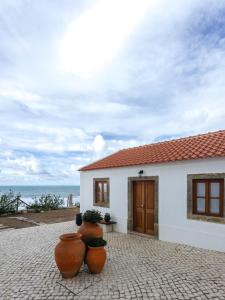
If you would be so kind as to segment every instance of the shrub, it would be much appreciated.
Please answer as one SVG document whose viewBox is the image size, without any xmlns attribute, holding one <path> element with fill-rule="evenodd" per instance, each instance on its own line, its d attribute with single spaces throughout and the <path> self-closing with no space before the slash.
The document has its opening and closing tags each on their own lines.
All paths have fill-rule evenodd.
<svg viewBox="0 0 225 300">
<path fill-rule="evenodd" d="M 100 212 L 96 210 L 87 210 L 83 215 L 83 220 L 84 222 L 97 223 L 101 221 L 102 219 L 102 217 L 101 212 Z"/>
<path fill-rule="evenodd" d="M 80 202 L 78 201 L 75 202 L 75 207 L 79 207 L 78 208 L 80 207 Z"/>
<path fill-rule="evenodd" d="M 39 213 L 37 212 L 41 212 L 42 208 L 37 199 L 36 201 L 35 199 L 34 203 L 29 204 L 29 207 L 27 208 L 34 210 L 34 212 Z"/>
<path fill-rule="evenodd" d="M 21 197 L 21 195 L 19 194 L 15 195 L 13 191 L 11 190 L 7 193 L 5 193 L 0 196 L 0 214 L 9 213 L 16 213 L 17 209 L 17 202 L 19 202 Z"/>
<path fill-rule="evenodd" d="M 110 222 L 111 218 L 110 214 L 109 213 L 105 213 L 104 218 L 105 223 L 106 222 Z"/>
<path fill-rule="evenodd" d="M 86 245 L 87 245 L 91 247 L 103 247 L 107 245 L 107 241 L 102 238 L 91 238 L 87 240 L 86 241 Z"/>
<path fill-rule="evenodd" d="M 38 199 L 35 198 L 35 199 L 34 203 L 29 204 L 29 208 L 33 209 L 37 212 L 41 211 L 42 210 L 56 210 L 63 206 L 64 202 L 63 198 L 60 197 L 62 196 L 56 195 L 46 194 L 48 195 L 40 195 L 42 196 Z"/>
</svg>

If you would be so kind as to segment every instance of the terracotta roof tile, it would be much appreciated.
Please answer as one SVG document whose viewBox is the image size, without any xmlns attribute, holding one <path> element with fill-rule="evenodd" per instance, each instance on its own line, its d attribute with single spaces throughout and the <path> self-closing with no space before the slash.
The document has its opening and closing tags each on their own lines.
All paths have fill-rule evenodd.
<svg viewBox="0 0 225 300">
<path fill-rule="evenodd" d="M 213 132 L 205 134 L 172 140 L 131 148 L 121 150 L 104 158 L 84 167 L 79 170 L 84 171 L 97 169 L 121 167 L 137 165 L 149 164 L 167 162 L 186 160 L 206 158 L 215 157 L 225 157 L 225 130 L 220 130 L 222 131 Z"/>
</svg>

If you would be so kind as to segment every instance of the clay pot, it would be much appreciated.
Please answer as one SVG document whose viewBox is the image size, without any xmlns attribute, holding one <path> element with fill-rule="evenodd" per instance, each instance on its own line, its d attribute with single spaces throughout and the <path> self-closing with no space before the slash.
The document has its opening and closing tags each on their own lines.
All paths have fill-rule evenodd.
<svg viewBox="0 0 225 300">
<path fill-rule="evenodd" d="M 89 271 L 93 274 L 97 274 L 101 272 L 104 266 L 106 259 L 106 249 L 105 251 L 104 247 L 92 247 L 88 246 L 87 256 L 86 257 L 86 261 Z"/>
<path fill-rule="evenodd" d="M 58 268 L 63 278 L 71 278 L 75 276 L 79 271 L 84 259 L 85 251 L 85 246 L 81 239 L 82 235 L 79 233 L 67 233 L 69 234 L 64 234 L 60 236 L 60 242 L 56 245 L 55 250 L 55 260 Z"/>
<path fill-rule="evenodd" d="M 77 226 L 81 226 L 82 222 L 82 213 L 77 213 L 76 216 L 76 224 Z"/>
<path fill-rule="evenodd" d="M 103 231 L 100 225 L 96 223 L 87 222 L 83 222 L 78 231 L 81 235 L 82 233 L 82 239 L 83 241 L 89 238 L 99 238 L 103 237 Z"/>
</svg>

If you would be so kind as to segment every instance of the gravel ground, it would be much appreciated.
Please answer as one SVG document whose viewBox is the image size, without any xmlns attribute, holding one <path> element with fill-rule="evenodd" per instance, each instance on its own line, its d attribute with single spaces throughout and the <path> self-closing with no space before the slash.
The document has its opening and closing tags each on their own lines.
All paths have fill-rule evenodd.
<svg viewBox="0 0 225 300">
<path fill-rule="evenodd" d="M 79 212 L 79 208 L 68 208 L 64 209 L 47 211 L 39 213 L 32 213 L 30 212 L 21 214 L 17 214 L 9 216 L 1 216 L 0 219 L 0 224 L 11 227 L 16 229 L 19 228 L 23 228 L 35 226 L 37 226 L 33 224 L 28 222 L 26 222 L 12 218 L 10 217 L 24 217 L 34 221 L 38 223 L 42 223 L 49 224 L 63 222 L 71 221 L 75 219 L 75 215 Z"/>
</svg>

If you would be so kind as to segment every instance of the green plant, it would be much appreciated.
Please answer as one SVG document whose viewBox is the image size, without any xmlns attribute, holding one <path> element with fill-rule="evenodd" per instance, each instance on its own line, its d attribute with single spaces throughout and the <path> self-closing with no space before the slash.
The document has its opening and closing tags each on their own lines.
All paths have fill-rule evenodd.
<svg viewBox="0 0 225 300">
<path fill-rule="evenodd" d="M 9 213 L 15 213 L 17 210 L 17 204 L 20 200 L 21 196 L 20 194 L 16 195 L 14 193 L 12 190 L 8 190 L 10 191 L 7 193 L 2 194 L 0 197 L 0 214 Z"/>
<path fill-rule="evenodd" d="M 35 200 L 35 202 L 30 204 L 29 203 L 29 208 L 33 210 L 35 210 L 33 211 L 37 213 L 41 212 L 42 209 L 40 203 L 39 205 L 38 200 Z"/>
<path fill-rule="evenodd" d="M 29 207 L 37 212 L 41 211 L 42 210 L 56 210 L 63 206 L 64 202 L 63 198 L 62 198 L 58 195 L 53 195 L 49 194 L 45 195 L 43 194 L 38 200 L 36 197 L 34 203 L 29 204 Z"/>
<path fill-rule="evenodd" d="M 86 241 L 86 245 L 90 247 L 103 247 L 107 245 L 107 241 L 102 238 L 91 238 L 87 240 Z"/>
<path fill-rule="evenodd" d="M 75 202 L 75 207 L 79 207 L 78 208 L 80 207 L 80 202 L 78 201 Z"/>
<path fill-rule="evenodd" d="M 101 212 L 100 212 L 96 210 L 87 210 L 83 215 L 83 220 L 84 222 L 97 223 L 101 221 L 102 219 L 102 217 Z"/>
<path fill-rule="evenodd" d="M 111 218 L 110 214 L 109 213 L 105 213 L 104 218 L 105 223 L 106 222 L 110 222 Z"/>
</svg>

